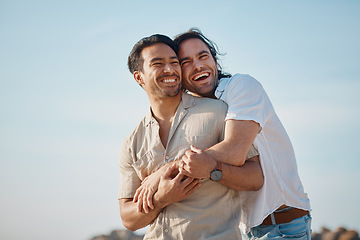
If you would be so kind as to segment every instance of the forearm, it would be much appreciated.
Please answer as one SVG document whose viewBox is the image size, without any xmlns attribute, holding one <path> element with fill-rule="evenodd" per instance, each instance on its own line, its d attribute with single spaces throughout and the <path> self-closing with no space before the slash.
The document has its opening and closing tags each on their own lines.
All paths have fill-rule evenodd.
<svg viewBox="0 0 360 240">
<path fill-rule="evenodd" d="M 240 191 L 255 191 L 259 190 L 262 186 L 264 182 L 264 178 L 258 156 L 248 159 L 243 166 L 239 167 L 234 166 L 226 164 L 222 164 L 222 172 L 223 176 L 219 183 L 224 185 L 232 189 Z"/>
<path fill-rule="evenodd" d="M 235 166 L 241 166 L 245 163 L 246 159 L 247 153 L 251 145 L 247 146 L 242 145 L 242 146 L 235 142 L 227 142 L 223 141 L 205 150 L 205 152 L 206 152 L 212 156 L 214 160 L 219 161 L 223 163 Z"/>
<path fill-rule="evenodd" d="M 154 209 L 150 209 L 148 213 L 140 212 L 137 211 L 137 204 L 132 201 L 132 199 L 120 199 L 119 201 L 120 209 L 120 213 L 122 220 L 124 226 L 128 229 L 132 231 L 135 231 L 148 225 L 158 216 L 162 209 L 162 207 L 158 205 L 160 204 L 155 204 L 155 208 Z"/>
<path fill-rule="evenodd" d="M 246 160 L 248 152 L 255 139 L 256 136 L 259 132 L 260 125 L 253 121 L 231 120 L 227 120 L 225 127 L 225 136 L 224 140 L 205 150 L 208 153 L 217 161 L 236 166 L 240 166 L 244 164 Z"/>
</svg>

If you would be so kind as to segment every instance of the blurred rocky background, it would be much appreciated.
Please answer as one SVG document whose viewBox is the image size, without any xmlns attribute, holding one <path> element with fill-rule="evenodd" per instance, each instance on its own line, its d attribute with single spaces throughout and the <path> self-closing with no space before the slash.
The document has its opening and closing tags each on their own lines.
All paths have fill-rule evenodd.
<svg viewBox="0 0 360 240">
<path fill-rule="evenodd" d="M 93 237 L 91 240 L 141 240 L 143 239 L 143 235 L 137 235 L 132 232 L 128 230 L 114 230 L 109 234 L 111 235 L 102 235 Z"/>
<path fill-rule="evenodd" d="M 314 232 L 312 234 L 312 240 L 360 240 L 358 232 L 353 230 L 347 230 L 346 228 L 340 227 L 334 231 L 331 230 L 324 227 L 323 226 L 320 233 Z M 143 239 L 143 235 L 137 235 L 132 232 L 128 230 L 114 230 L 108 235 L 104 235 L 96 236 L 90 239 L 91 240 L 141 240 Z"/>
<path fill-rule="evenodd" d="M 312 235 L 312 240 L 360 240 L 358 232 L 353 230 L 347 230 L 346 228 L 340 227 L 334 231 L 331 231 L 331 230 L 324 227 L 323 227 L 320 233 L 313 232 Z"/>
</svg>

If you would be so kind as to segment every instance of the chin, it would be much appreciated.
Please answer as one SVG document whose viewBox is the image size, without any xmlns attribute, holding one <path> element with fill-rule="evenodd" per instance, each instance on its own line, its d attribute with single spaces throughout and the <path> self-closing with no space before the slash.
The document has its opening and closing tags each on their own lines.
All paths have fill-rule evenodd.
<svg viewBox="0 0 360 240">
<path fill-rule="evenodd" d="M 203 89 L 199 91 L 198 90 L 198 94 L 204 97 L 212 97 L 214 93 L 214 89 Z"/>
</svg>

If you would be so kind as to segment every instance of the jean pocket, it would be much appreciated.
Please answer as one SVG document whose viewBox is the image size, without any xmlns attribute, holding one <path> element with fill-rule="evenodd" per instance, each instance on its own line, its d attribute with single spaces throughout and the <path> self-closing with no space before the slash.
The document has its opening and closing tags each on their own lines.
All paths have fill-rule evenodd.
<svg viewBox="0 0 360 240">
<path fill-rule="evenodd" d="M 304 216 L 294 220 L 289 223 L 281 224 L 277 224 L 278 231 L 282 238 L 289 239 L 304 239 L 304 240 L 308 238 L 307 221 Z"/>
</svg>

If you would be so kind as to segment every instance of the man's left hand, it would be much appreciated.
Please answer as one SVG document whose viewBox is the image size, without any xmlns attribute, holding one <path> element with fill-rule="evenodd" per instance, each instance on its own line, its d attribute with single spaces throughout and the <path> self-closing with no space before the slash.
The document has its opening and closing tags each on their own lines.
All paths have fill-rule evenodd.
<svg viewBox="0 0 360 240">
<path fill-rule="evenodd" d="M 210 172 L 215 169 L 216 165 L 216 161 L 214 160 L 212 156 L 203 150 L 195 147 L 191 145 L 190 149 L 186 151 L 182 158 L 179 169 L 180 173 L 187 176 L 195 178 L 209 178 L 210 176 Z"/>
</svg>

